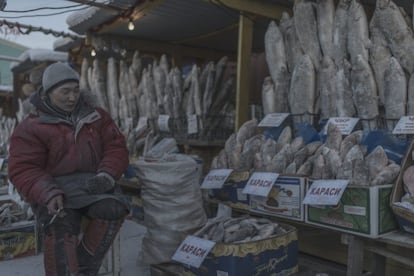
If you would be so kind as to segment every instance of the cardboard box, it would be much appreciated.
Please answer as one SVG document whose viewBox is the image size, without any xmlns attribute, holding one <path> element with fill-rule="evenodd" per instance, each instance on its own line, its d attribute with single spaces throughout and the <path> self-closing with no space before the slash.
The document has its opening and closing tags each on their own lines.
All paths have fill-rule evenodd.
<svg viewBox="0 0 414 276">
<path fill-rule="evenodd" d="M 390 196 L 393 185 L 381 185 L 383 186 L 357 187 L 348 186 L 345 190 L 337 206 L 311 205 L 306 205 L 306 223 L 313 224 L 340 231 L 368 237 L 377 237 L 381 235 L 397 229 L 397 223 L 390 207 Z M 308 187 L 311 186 L 312 181 L 309 181 Z"/>
<path fill-rule="evenodd" d="M 0 260 L 9 260 L 15 258 L 23 257 L 33 255 L 35 255 L 37 251 L 35 229 L 35 223 L 32 221 L 26 221 L 14 223 L 8 227 L 1 227 L 0 234 Z"/>
<path fill-rule="evenodd" d="M 184 265 L 184 276 L 196 275 L 203 276 L 217 275 L 236 276 L 250 276 L 254 275 L 258 276 L 279 275 L 292 275 L 298 272 L 298 249 L 297 230 L 293 226 L 282 224 L 288 232 L 284 234 L 271 237 L 270 238 L 258 241 L 234 244 L 217 243 L 209 253 L 201 265 L 198 269 L 190 266 Z"/>
<path fill-rule="evenodd" d="M 305 193 L 306 178 L 302 177 L 284 176 L 279 176 L 273 186 L 267 197 L 252 195 L 250 195 L 250 211 L 257 213 L 261 213 L 277 217 L 281 217 L 300 221 L 304 221 L 305 215 L 304 205 L 302 204 Z"/>
<path fill-rule="evenodd" d="M 401 167 L 400 173 L 393 187 L 391 195 L 391 208 L 396 218 L 399 225 L 400 229 L 406 232 L 413 233 L 414 235 L 414 210 L 408 210 L 400 206 L 393 204 L 396 202 L 400 202 L 402 197 L 405 193 L 404 189 L 403 176 L 406 169 L 410 166 L 414 165 L 413 155 L 412 154 L 414 147 L 414 139 L 408 149 L 403 159 Z"/>
<path fill-rule="evenodd" d="M 250 172 L 246 171 L 237 172 L 233 171 L 223 185 L 222 189 L 212 189 L 210 201 L 214 203 L 222 203 L 231 207 L 231 208 L 247 210 L 249 209 L 249 194 L 243 194 L 242 192 L 250 177 Z"/>
</svg>

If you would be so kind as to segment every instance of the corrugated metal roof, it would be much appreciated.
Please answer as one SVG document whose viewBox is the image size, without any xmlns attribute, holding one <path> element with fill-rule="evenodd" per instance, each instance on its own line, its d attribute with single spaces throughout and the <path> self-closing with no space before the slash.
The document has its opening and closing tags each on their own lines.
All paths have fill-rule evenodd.
<svg viewBox="0 0 414 276">
<path fill-rule="evenodd" d="M 119 12 L 94 7 L 72 14 L 68 19 L 69 28 L 73 31 L 83 35 L 89 30 L 96 29 L 97 33 L 131 37 L 140 40 L 159 41 L 173 43 L 178 43 L 189 46 L 232 52 L 237 51 L 239 11 L 230 9 L 222 5 L 218 5 L 208 0 L 156 0 L 150 1 L 138 0 L 113 0 L 108 3 L 119 8 L 122 7 L 126 11 L 134 6 L 138 8 L 149 3 L 159 3 L 143 11 L 143 15 L 134 21 L 135 28 L 132 32 L 127 29 L 127 19 L 121 24 L 115 22 L 109 27 L 100 28 L 100 24 L 111 22 L 119 16 Z M 253 51 L 263 51 L 264 35 L 270 19 L 261 17 L 254 17 Z M 411 0 L 393 0 L 397 5 L 404 8 L 407 14 L 412 14 L 413 4 Z M 260 0 L 289 9 L 293 7 L 293 0 Z M 375 0 L 359 0 L 371 13 L 375 7 Z"/>
</svg>

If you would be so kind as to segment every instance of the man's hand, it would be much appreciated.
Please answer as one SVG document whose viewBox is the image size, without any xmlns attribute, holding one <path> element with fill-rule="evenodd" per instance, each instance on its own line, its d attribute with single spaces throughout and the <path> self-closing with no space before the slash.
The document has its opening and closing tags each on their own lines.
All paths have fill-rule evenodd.
<svg viewBox="0 0 414 276">
<path fill-rule="evenodd" d="M 109 174 L 105 173 L 98 173 L 97 175 L 90 178 L 86 181 L 86 183 L 88 190 L 90 194 L 102 194 L 107 192 L 113 189 L 115 185 L 115 181 Z"/>
<path fill-rule="evenodd" d="M 57 214 L 58 212 L 58 210 L 62 210 L 63 208 L 63 197 L 62 195 L 58 195 L 49 200 L 49 201 L 47 205 L 48 213 L 52 215 Z"/>
</svg>

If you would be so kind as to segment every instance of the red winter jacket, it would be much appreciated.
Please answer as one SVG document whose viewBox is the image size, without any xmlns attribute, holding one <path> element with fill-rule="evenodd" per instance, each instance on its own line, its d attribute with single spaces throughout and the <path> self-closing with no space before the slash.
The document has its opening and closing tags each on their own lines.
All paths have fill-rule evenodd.
<svg viewBox="0 0 414 276">
<path fill-rule="evenodd" d="M 49 106 L 44 104 L 37 94 L 32 102 L 38 109 L 36 113 L 28 116 L 18 125 L 11 136 L 8 173 L 11 181 L 24 200 L 32 204 L 46 205 L 51 198 L 64 192 L 55 185 L 54 177 L 66 175 L 73 173 L 86 172 L 94 173 L 105 172 L 111 175 L 115 180 L 119 179 L 127 167 L 129 162 L 125 139 L 108 113 L 102 109 L 90 107 L 81 100 L 75 118 L 67 118 Z"/>
</svg>

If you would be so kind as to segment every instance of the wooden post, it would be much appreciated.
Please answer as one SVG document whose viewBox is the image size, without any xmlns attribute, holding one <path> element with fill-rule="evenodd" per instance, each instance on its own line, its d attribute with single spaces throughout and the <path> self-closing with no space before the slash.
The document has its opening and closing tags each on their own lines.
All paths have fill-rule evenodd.
<svg viewBox="0 0 414 276">
<path fill-rule="evenodd" d="M 362 275 L 363 270 L 364 246 L 364 241 L 359 237 L 352 235 L 347 235 L 348 243 L 347 272 L 347 276 L 358 276 Z"/>
<path fill-rule="evenodd" d="M 252 45 L 253 29 L 253 24 L 252 20 L 242 13 L 240 14 L 239 25 L 238 52 L 237 69 L 236 103 L 235 126 L 235 131 L 237 131 L 244 122 L 248 120 L 248 108 L 250 81 L 250 62 Z"/>
</svg>

